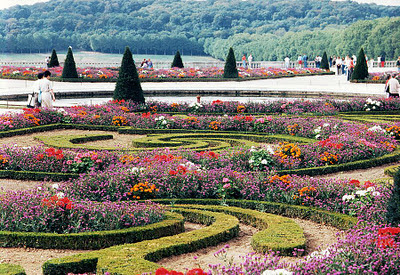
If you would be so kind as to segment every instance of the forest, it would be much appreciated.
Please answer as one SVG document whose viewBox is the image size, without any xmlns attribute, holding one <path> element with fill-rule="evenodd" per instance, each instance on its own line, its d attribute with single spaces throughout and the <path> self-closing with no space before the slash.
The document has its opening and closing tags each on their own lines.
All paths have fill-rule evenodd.
<svg viewBox="0 0 400 275">
<path fill-rule="evenodd" d="M 389 59 L 399 55 L 399 45 L 400 37 L 399 18 L 393 18 L 400 14 L 400 7 L 389 7 L 372 4 L 359 4 L 351 1 L 335 2 L 324 0 L 196 0 L 140 0 L 52 0 L 46 3 L 39 3 L 29 6 L 17 6 L 0 11 L 0 52 L 47 52 L 54 48 L 58 50 L 64 50 L 69 46 L 82 50 L 118 53 L 122 52 L 125 46 L 130 46 L 134 53 L 157 54 L 173 54 L 179 49 L 183 55 L 200 55 L 207 54 L 224 60 L 229 47 L 233 46 L 238 55 L 252 53 L 256 60 L 280 60 L 288 54 L 293 59 L 297 54 L 306 53 L 311 56 L 321 54 L 325 49 L 328 54 L 353 54 L 362 46 L 372 55 L 385 54 Z"/>
</svg>

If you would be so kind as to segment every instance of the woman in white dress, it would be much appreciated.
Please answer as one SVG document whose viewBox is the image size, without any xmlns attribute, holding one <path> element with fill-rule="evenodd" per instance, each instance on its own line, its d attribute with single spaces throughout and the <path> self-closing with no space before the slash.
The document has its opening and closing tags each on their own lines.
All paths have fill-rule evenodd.
<svg viewBox="0 0 400 275">
<path fill-rule="evenodd" d="M 55 97 L 53 92 L 52 85 L 50 81 L 51 72 L 45 70 L 44 75 L 44 76 L 40 83 L 39 82 L 39 86 L 41 93 L 41 107 L 44 108 L 52 109 L 53 107 L 53 102 L 55 101 Z"/>
</svg>

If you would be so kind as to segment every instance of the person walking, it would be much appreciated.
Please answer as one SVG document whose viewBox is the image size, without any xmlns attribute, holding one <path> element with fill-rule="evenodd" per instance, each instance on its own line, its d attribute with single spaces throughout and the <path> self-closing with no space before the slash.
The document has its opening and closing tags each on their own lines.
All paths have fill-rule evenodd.
<svg viewBox="0 0 400 275">
<path fill-rule="evenodd" d="M 243 68 L 246 68 L 246 58 L 245 54 L 243 54 L 242 59 L 242 64 Z"/>
<path fill-rule="evenodd" d="M 384 53 L 381 57 L 381 67 L 384 68 L 385 66 L 385 57 Z"/>
<path fill-rule="evenodd" d="M 248 66 L 251 70 L 252 67 L 252 64 L 253 58 L 251 54 L 248 56 Z"/>
<path fill-rule="evenodd" d="M 307 68 L 308 64 L 307 65 L 308 59 L 308 57 L 305 53 L 302 58 L 303 64 L 304 68 Z"/>
<path fill-rule="evenodd" d="M 41 94 L 41 107 L 43 108 L 47 108 L 52 109 L 53 107 L 53 102 L 55 102 L 55 94 L 54 96 L 52 85 L 50 81 L 51 72 L 49 71 L 45 71 L 43 77 L 43 78 L 39 83 L 39 87 Z"/>
<path fill-rule="evenodd" d="M 298 68 L 301 68 L 302 66 L 302 57 L 303 56 L 299 55 L 297 60 L 298 62 Z"/>
<path fill-rule="evenodd" d="M 351 57 L 349 62 L 347 74 L 347 81 L 350 81 L 354 70 L 354 61 L 353 57 Z"/>
<path fill-rule="evenodd" d="M 290 66 L 290 59 L 287 55 L 284 60 L 285 67 L 287 70 Z"/>
<path fill-rule="evenodd" d="M 389 74 L 388 79 L 387 83 L 386 81 L 385 92 L 389 93 L 388 94 L 388 97 L 391 98 L 398 98 L 399 96 L 400 89 L 400 85 L 399 81 L 395 78 L 395 75 L 393 75 L 393 76 Z"/>
<path fill-rule="evenodd" d="M 34 106 L 35 108 L 39 108 L 41 105 L 38 100 L 39 95 L 40 91 L 39 85 L 43 78 L 44 73 L 39 73 L 37 76 L 38 79 L 34 82 L 33 87 L 33 98 Z"/>
<path fill-rule="evenodd" d="M 341 69 L 342 63 L 342 59 L 338 56 L 336 59 L 337 75 L 341 75 Z"/>
</svg>

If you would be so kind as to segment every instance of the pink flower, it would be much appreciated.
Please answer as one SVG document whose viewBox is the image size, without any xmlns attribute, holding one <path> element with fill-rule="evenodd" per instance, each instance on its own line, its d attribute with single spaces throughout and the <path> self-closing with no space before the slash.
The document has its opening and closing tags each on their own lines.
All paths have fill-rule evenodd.
<svg viewBox="0 0 400 275">
<path fill-rule="evenodd" d="M 71 165 L 73 163 L 72 160 L 68 160 L 67 163 L 69 165 Z"/>
<path fill-rule="evenodd" d="M 229 179 L 227 178 L 223 178 L 222 182 L 225 183 L 229 182 Z"/>
<path fill-rule="evenodd" d="M 228 183 L 222 186 L 224 187 L 222 188 L 227 189 L 231 187 L 230 183 Z"/>
</svg>

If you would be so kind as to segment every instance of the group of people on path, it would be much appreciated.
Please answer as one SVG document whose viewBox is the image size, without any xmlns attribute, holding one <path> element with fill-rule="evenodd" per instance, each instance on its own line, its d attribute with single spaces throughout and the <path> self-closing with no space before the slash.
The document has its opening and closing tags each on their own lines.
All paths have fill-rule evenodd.
<svg viewBox="0 0 400 275">
<path fill-rule="evenodd" d="M 149 58 L 148 60 L 144 59 L 143 60 L 141 63 L 140 67 L 144 69 L 151 69 L 153 68 L 153 64 L 151 60 Z"/>
<path fill-rule="evenodd" d="M 357 59 L 355 55 L 351 56 L 351 58 L 348 54 L 346 57 L 342 57 L 338 56 L 339 57 L 334 56 L 329 57 L 329 65 L 332 69 L 333 66 L 335 69 L 336 75 L 347 75 L 348 82 L 351 78 L 356 62 Z"/>
<path fill-rule="evenodd" d="M 55 96 L 53 90 L 52 84 L 50 81 L 51 72 L 47 70 L 43 73 L 39 73 L 37 77 L 39 79 L 35 81 L 33 87 L 33 93 L 31 98 L 31 102 L 28 102 L 28 107 L 30 107 L 39 108 L 39 107 L 51 109 L 53 108 L 53 102 L 55 102 Z"/>
<path fill-rule="evenodd" d="M 246 56 L 247 55 L 243 54 L 242 59 L 242 64 L 243 68 L 247 68 L 247 64 L 249 68 L 252 68 L 252 64 L 251 66 L 253 59 L 253 58 L 251 54 L 246 58 Z"/>
</svg>

